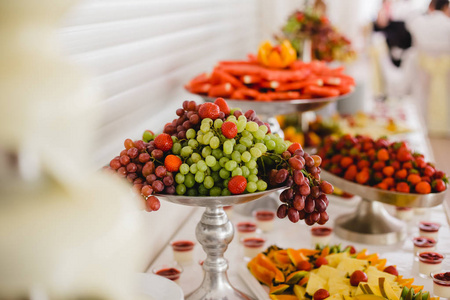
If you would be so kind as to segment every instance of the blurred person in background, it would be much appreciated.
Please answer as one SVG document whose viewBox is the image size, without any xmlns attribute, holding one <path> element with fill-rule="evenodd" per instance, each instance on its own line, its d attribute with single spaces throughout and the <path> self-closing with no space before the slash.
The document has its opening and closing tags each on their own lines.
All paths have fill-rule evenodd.
<svg viewBox="0 0 450 300">
<path fill-rule="evenodd" d="M 434 0 L 430 2 L 428 13 L 409 19 L 407 23 L 407 27 L 412 35 L 414 46 L 420 51 L 424 51 L 431 54 L 450 54 L 450 15 L 449 0 Z"/>
<path fill-rule="evenodd" d="M 383 33 L 386 39 L 386 42 L 389 49 L 389 55 L 393 64 L 397 67 L 400 67 L 402 58 L 405 51 L 411 47 L 412 43 L 411 36 L 405 25 L 405 18 L 408 13 L 405 13 L 409 10 L 407 0 L 399 1 L 383 0 L 383 3 L 376 20 L 373 25 L 374 31 Z"/>
</svg>

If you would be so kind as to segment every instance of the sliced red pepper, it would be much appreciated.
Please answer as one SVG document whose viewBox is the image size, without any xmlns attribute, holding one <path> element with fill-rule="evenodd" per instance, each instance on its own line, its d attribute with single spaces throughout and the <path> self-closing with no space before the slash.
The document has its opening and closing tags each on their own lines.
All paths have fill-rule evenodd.
<svg viewBox="0 0 450 300">
<path fill-rule="evenodd" d="M 335 88 L 339 90 L 340 95 L 343 95 L 349 93 L 353 91 L 354 87 L 350 85 L 342 85 L 335 87 Z"/>
<path fill-rule="evenodd" d="M 193 78 L 190 82 L 192 84 L 205 83 L 209 83 L 210 77 L 211 76 L 207 73 L 203 73 Z"/>
<path fill-rule="evenodd" d="M 234 90 L 233 86 L 229 83 L 221 83 L 223 84 L 216 85 L 211 87 L 208 93 L 208 96 L 211 97 L 222 97 L 227 98 L 231 96 L 234 91 Z"/>
<path fill-rule="evenodd" d="M 301 81 L 308 77 L 309 73 L 309 71 L 305 70 L 282 70 L 264 69 L 260 76 L 268 81 L 288 82 L 291 81 L 293 82 L 296 81 Z"/>
<path fill-rule="evenodd" d="M 211 87 L 211 84 L 209 83 L 194 83 L 196 84 L 191 83 L 187 85 L 186 84 L 185 88 L 192 93 L 199 94 L 208 94 L 209 91 Z"/>
<path fill-rule="evenodd" d="M 259 76 L 264 69 L 261 67 L 257 65 L 247 65 L 231 64 L 229 65 L 222 65 L 217 67 L 221 69 L 221 70 L 235 76 L 253 75 L 257 75 Z"/>
<path fill-rule="evenodd" d="M 275 89 L 279 87 L 280 85 L 281 84 L 277 81 L 264 81 L 266 80 L 259 82 L 258 85 L 260 88 L 271 89 Z"/>
<path fill-rule="evenodd" d="M 251 99 L 256 99 L 260 94 L 257 90 L 253 89 L 246 88 L 244 89 L 239 90 L 247 97 Z"/>
<path fill-rule="evenodd" d="M 272 100 L 274 101 L 279 100 L 290 100 L 299 99 L 301 93 L 293 91 L 288 91 L 290 92 L 269 92 L 267 93 L 271 99 Z"/>
<path fill-rule="evenodd" d="M 258 83 L 262 81 L 262 78 L 260 76 L 254 75 L 245 75 L 241 77 L 241 81 L 245 84 L 253 84 Z"/>
<path fill-rule="evenodd" d="M 256 96 L 256 100 L 260 101 L 269 102 L 267 101 L 272 101 L 271 97 L 266 93 L 259 93 L 257 97 Z"/>
<path fill-rule="evenodd" d="M 299 90 L 309 85 L 316 85 L 320 86 L 323 85 L 323 81 L 320 79 L 315 79 L 311 80 L 297 82 L 285 83 L 280 84 L 278 88 L 274 89 L 279 92 L 288 91 L 292 91 Z"/>
<path fill-rule="evenodd" d="M 244 88 L 245 86 L 240 80 L 233 76 L 217 68 L 216 68 L 212 74 L 212 77 L 217 76 L 220 78 L 221 83 L 227 83 L 227 82 L 231 84 L 236 88 Z"/>
<path fill-rule="evenodd" d="M 329 87 L 322 87 L 314 85 L 309 85 L 304 88 L 303 92 L 306 94 L 310 94 L 317 97 L 332 97 L 339 96 L 340 93 L 338 89 Z"/>
</svg>

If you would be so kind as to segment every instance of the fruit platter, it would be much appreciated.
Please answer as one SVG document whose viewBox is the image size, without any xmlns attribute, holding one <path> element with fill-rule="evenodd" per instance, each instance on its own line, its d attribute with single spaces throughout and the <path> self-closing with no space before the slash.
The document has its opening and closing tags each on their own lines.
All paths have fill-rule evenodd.
<svg viewBox="0 0 450 300">
<path fill-rule="evenodd" d="M 405 224 L 389 215 L 381 203 L 384 203 L 401 207 L 429 207 L 436 206 L 442 203 L 445 197 L 448 181 L 447 175 L 425 160 L 424 155 L 412 151 L 405 142 L 388 142 L 385 138 L 373 139 L 369 137 L 346 135 L 338 139 L 326 139 L 323 146 L 318 150 L 318 154 L 323 160 L 321 175 L 338 187 L 352 194 L 359 195 L 363 198 L 354 214 L 341 216 L 335 220 L 337 234 L 343 238 L 354 241 L 358 241 L 369 244 L 391 244 L 402 240 L 405 235 Z"/>
<path fill-rule="evenodd" d="M 286 113 L 294 111 L 306 111 L 319 109 L 331 102 L 341 99 L 351 93 L 355 84 L 354 79 L 344 73 L 344 68 L 329 68 L 326 63 L 318 61 L 306 62 L 297 59 L 295 51 L 287 40 L 278 45 L 273 46 L 267 41 L 260 46 L 257 56 L 249 55 L 247 60 L 220 61 L 210 74 L 203 73 L 193 78 L 185 87 L 191 93 L 200 95 L 207 101 L 212 101 L 219 96 L 230 100 L 229 104 L 246 109 L 255 109 L 260 114 L 272 115 L 275 113 Z M 264 106 L 255 105 L 255 102 L 264 102 Z"/>
<path fill-rule="evenodd" d="M 150 212 L 159 210 L 161 204 L 159 199 L 183 205 L 206 207 L 196 230 L 196 236 L 207 255 L 203 265 L 205 279 L 200 287 L 189 295 L 186 299 L 217 299 L 227 297 L 234 299 L 251 299 L 247 295 L 235 289 L 227 279 L 228 262 L 223 255 L 234 236 L 234 229 L 225 212 L 223 206 L 250 202 L 281 189 L 280 199 L 283 203 L 278 207 L 277 214 L 279 218 L 288 218 L 293 224 L 302 220 L 309 225 L 326 223 L 329 217 L 326 211 L 328 204 L 327 194 L 333 193 L 333 186 L 320 178 L 321 157 L 307 154 L 298 143 L 291 143 L 272 133 L 268 124 L 264 124 L 256 115 L 254 110 L 231 109 L 223 98 L 218 98 L 212 103 L 197 104 L 193 101 L 184 101 L 182 107 L 176 110 L 176 118 L 165 125 L 163 133 L 155 134 L 149 130 L 145 131 L 141 140 L 126 139 L 124 143 L 125 149 L 121 151 L 119 156 L 113 158 L 106 169 L 130 182 L 134 191 L 141 197 L 146 210 Z"/>
<path fill-rule="evenodd" d="M 309 299 L 320 300 L 326 299 L 341 300 L 380 300 L 384 299 L 397 300 L 423 300 L 440 299 L 431 297 L 429 292 L 423 290 L 423 286 L 414 285 L 414 278 L 405 278 L 399 274 L 396 267 L 388 264 L 387 260 L 382 258 L 376 253 L 368 253 L 366 249 L 357 252 L 353 246 L 342 247 L 339 245 L 318 247 L 314 249 L 295 249 L 291 248 L 283 249 L 273 245 L 254 257 L 246 266 L 252 277 L 257 280 L 267 295 L 267 299 L 280 300 L 305 300 Z"/>
</svg>

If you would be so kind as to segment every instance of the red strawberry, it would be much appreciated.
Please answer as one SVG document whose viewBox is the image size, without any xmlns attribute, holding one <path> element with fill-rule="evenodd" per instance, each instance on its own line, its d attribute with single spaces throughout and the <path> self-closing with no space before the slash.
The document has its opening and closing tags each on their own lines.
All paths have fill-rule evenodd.
<svg viewBox="0 0 450 300">
<path fill-rule="evenodd" d="M 221 128 L 222 132 L 222 133 L 226 138 L 230 139 L 234 138 L 237 134 L 237 126 L 235 123 L 228 121 L 227 121 L 223 123 Z"/>
<path fill-rule="evenodd" d="M 230 109 L 227 103 L 223 98 L 219 97 L 213 102 L 220 107 L 220 111 L 224 112 L 227 117 L 230 113 Z"/>
<path fill-rule="evenodd" d="M 156 148 L 161 150 L 163 151 L 167 151 L 171 149 L 173 145 L 173 143 L 172 139 L 170 135 L 165 133 L 162 133 L 157 136 L 154 141 L 155 143 Z"/>
<path fill-rule="evenodd" d="M 295 152 L 295 151 L 299 149 L 302 149 L 302 147 L 299 143 L 295 142 L 296 143 L 292 143 L 288 148 L 287 151 L 289 151 L 293 156 Z"/>
<path fill-rule="evenodd" d="M 404 147 L 402 147 L 398 150 L 397 155 L 397 159 L 401 162 L 405 162 L 411 160 L 413 158 L 412 155 L 408 149 Z"/>
<path fill-rule="evenodd" d="M 219 106 L 217 104 L 206 102 L 208 103 L 201 104 L 198 111 L 199 113 L 199 115 L 202 119 L 209 118 L 213 120 L 219 118 L 220 110 Z"/>
<path fill-rule="evenodd" d="M 177 156 L 170 154 L 172 155 L 169 155 L 165 158 L 164 165 L 169 172 L 177 172 L 179 169 L 182 163 L 182 160 Z"/>
<path fill-rule="evenodd" d="M 245 177 L 240 175 L 232 177 L 228 184 L 228 188 L 232 194 L 240 194 L 244 192 L 246 188 L 247 184 L 247 181 Z"/>
</svg>

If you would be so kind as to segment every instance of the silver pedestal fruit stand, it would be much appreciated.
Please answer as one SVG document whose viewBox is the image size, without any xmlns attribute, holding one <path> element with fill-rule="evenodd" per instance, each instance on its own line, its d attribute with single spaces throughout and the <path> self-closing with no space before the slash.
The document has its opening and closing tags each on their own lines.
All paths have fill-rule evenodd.
<svg viewBox="0 0 450 300">
<path fill-rule="evenodd" d="M 225 99 L 231 108 L 240 108 L 244 112 L 251 109 L 255 111 L 258 116 L 263 122 L 267 122 L 270 126 L 272 133 L 277 134 L 282 137 L 284 137 L 283 132 L 276 118 L 275 117 L 280 114 L 299 113 L 318 110 L 330 104 L 350 96 L 351 92 L 344 95 L 333 97 L 309 99 L 283 100 L 264 101 L 248 100 Z M 235 208 L 236 213 L 247 216 L 252 216 L 253 212 L 259 209 L 267 209 L 276 211 L 276 210 L 280 204 L 278 201 L 278 194 L 275 193 L 259 201 L 240 206 Z M 217 98 L 200 95 L 205 102 L 214 102 Z M 301 119 L 301 113 L 298 117 Z"/>
<path fill-rule="evenodd" d="M 362 199 L 355 211 L 355 212 L 341 216 L 335 219 L 335 231 L 338 236 L 346 240 L 365 244 L 386 245 L 391 245 L 403 240 L 406 236 L 406 223 L 390 215 L 382 203 L 402 207 L 423 208 L 436 206 L 442 203 L 445 197 L 445 192 L 425 194 L 420 194 L 393 192 L 359 184 L 347 180 L 322 170 L 321 174 L 321 178 L 328 181 L 335 186 L 345 191 L 362 197 Z"/>
<path fill-rule="evenodd" d="M 202 246 L 207 256 L 203 264 L 204 274 L 204 278 L 200 287 L 184 298 L 191 300 L 226 300 L 238 299 L 253 300 L 253 298 L 234 288 L 230 283 L 227 276 L 228 262 L 223 256 L 233 238 L 234 234 L 234 229 L 225 212 L 223 206 L 233 205 L 245 203 L 255 200 L 268 195 L 278 190 L 285 189 L 285 187 L 263 191 L 263 192 L 236 195 L 212 197 L 196 197 L 173 195 L 156 195 L 161 199 L 174 203 L 190 206 L 197 206 L 206 207 L 201 219 L 196 228 L 196 237 L 198 241 Z"/>
</svg>

